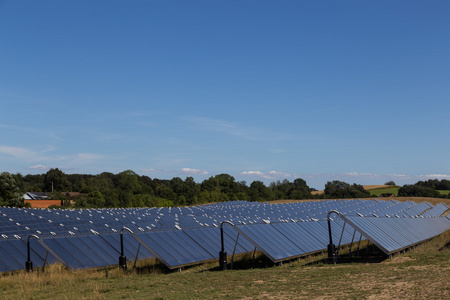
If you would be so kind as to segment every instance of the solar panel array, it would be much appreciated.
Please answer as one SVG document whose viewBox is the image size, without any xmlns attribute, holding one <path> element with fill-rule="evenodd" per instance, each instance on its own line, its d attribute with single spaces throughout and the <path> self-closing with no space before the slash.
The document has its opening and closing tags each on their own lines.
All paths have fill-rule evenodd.
<svg viewBox="0 0 450 300">
<path fill-rule="evenodd" d="M 42 266 L 46 263 L 61 262 L 69 268 L 76 269 L 102 267 L 117 264 L 120 253 L 120 230 L 127 226 L 133 233 L 124 232 L 124 253 L 128 260 L 156 258 L 172 269 L 217 259 L 221 248 L 220 225 L 225 220 L 232 222 L 235 226 L 224 226 L 225 252 L 238 254 L 259 250 L 274 262 L 279 262 L 326 249 L 328 242 L 327 213 L 332 210 L 338 210 L 345 218 L 332 221 L 333 241 L 341 240 L 341 244 L 351 243 L 355 238 L 355 229 L 359 234 L 356 238 L 368 238 L 388 254 L 435 236 L 450 228 L 450 218 L 440 216 L 449 209 L 444 203 L 434 206 L 428 203 L 370 200 L 347 200 L 333 201 L 319 201 L 276 204 L 236 201 L 193 207 L 99 209 L 70 210 L 58 209 L 0 208 L 0 272 L 24 269 L 27 258 L 26 241 L 31 234 L 40 238 L 30 238 L 31 256 L 34 266 Z"/>
<path fill-rule="evenodd" d="M 421 243 L 434 237 L 449 229 L 448 219 L 444 218 L 388 218 L 364 217 L 344 216 L 345 220 L 354 228 L 364 235 L 386 254 L 391 254 L 408 248 L 414 245 Z"/>
</svg>

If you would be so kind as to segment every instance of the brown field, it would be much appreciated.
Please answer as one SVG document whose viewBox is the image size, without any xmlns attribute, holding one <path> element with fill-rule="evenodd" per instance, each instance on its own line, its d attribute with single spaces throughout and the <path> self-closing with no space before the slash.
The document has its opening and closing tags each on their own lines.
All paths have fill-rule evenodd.
<svg viewBox="0 0 450 300">
<path fill-rule="evenodd" d="M 392 198 L 388 197 L 382 198 L 384 197 L 373 197 L 369 198 L 359 198 L 357 199 L 365 200 L 375 199 L 386 200 L 408 201 L 412 201 L 417 203 L 424 202 L 428 202 L 434 205 L 436 205 L 440 203 L 444 203 L 450 206 L 450 199 L 440 198 L 415 197 L 394 197 Z M 283 203 L 296 202 L 300 202 L 319 201 L 328 200 L 341 201 L 338 199 L 307 199 L 299 200 L 287 199 L 284 199 L 280 200 L 276 200 L 268 202 L 269 203 Z M 345 199 L 348 200 L 353 200 L 351 199 Z"/>
<path fill-rule="evenodd" d="M 367 190 L 371 190 L 375 189 L 391 187 L 392 186 L 386 185 L 363 185 L 364 189 Z M 314 191 L 310 193 L 313 195 L 319 195 L 324 194 L 324 191 L 322 190 L 320 191 Z"/>
<path fill-rule="evenodd" d="M 363 185 L 364 189 L 366 190 L 370 190 L 382 188 L 392 187 L 394 186 L 386 185 Z"/>
</svg>

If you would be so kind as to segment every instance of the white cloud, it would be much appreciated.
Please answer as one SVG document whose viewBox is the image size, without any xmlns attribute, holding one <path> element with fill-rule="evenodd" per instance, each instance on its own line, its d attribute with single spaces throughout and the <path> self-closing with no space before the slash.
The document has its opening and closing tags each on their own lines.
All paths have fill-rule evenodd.
<svg viewBox="0 0 450 300">
<path fill-rule="evenodd" d="M 430 174 L 426 175 L 420 175 L 416 176 L 419 178 L 426 179 L 450 179 L 450 175 L 444 174 Z"/>
<path fill-rule="evenodd" d="M 200 169 L 186 168 L 182 168 L 181 171 L 182 173 L 186 173 L 196 175 L 207 175 L 208 173 L 207 171 L 199 170 Z"/>
<path fill-rule="evenodd" d="M 281 172 L 275 171 L 271 171 L 270 170 L 269 175 L 272 176 L 279 178 L 285 178 L 294 177 L 294 175 L 292 174 Z"/>
<path fill-rule="evenodd" d="M 245 172 L 241 172 L 241 175 L 251 176 L 258 177 L 265 179 L 272 179 L 270 180 L 277 179 L 295 177 L 295 176 L 296 175 L 287 173 L 275 171 L 270 171 L 267 173 L 266 173 L 259 171 L 243 171 Z"/>
<path fill-rule="evenodd" d="M 43 165 L 39 164 L 37 165 L 31 166 L 26 169 L 39 170 L 46 170 L 50 169 L 50 167 Z"/>
<path fill-rule="evenodd" d="M 262 176 L 265 174 L 259 171 L 245 171 L 240 173 L 242 174 L 240 175 L 251 175 Z"/>
<path fill-rule="evenodd" d="M 343 173 L 344 176 L 352 177 L 367 178 L 378 178 L 381 176 L 377 174 L 367 173 L 350 172 L 348 173 Z"/>
<path fill-rule="evenodd" d="M 142 169 L 141 172 L 151 172 L 149 173 L 157 172 L 161 172 L 161 170 L 159 170 L 151 168 L 146 168 L 148 169 Z"/>
</svg>

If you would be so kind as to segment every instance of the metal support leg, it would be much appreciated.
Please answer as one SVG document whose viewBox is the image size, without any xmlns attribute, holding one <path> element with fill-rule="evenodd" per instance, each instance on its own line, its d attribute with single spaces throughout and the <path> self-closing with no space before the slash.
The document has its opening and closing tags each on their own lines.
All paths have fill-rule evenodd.
<svg viewBox="0 0 450 300">
<path fill-rule="evenodd" d="M 138 256 L 140 249 L 141 244 L 139 243 L 137 251 L 134 262 L 133 269 L 133 273 L 135 272 L 137 260 L 138 258 Z"/>
<path fill-rule="evenodd" d="M 26 270 L 28 272 L 32 272 L 33 270 L 33 262 L 31 261 L 31 257 L 30 252 L 31 254 L 30 238 L 35 238 L 39 239 L 39 237 L 33 234 L 33 235 L 28 236 L 27 243 L 27 260 L 25 264 Z"/>
<path fill-rule="evenodd" d="M 119 258 L 119 266 L 125 273 L 127 269 L 127 260 L 124 254 L 123 237 L 123 230 L 126 229 L 130 231 L 132 234 L 132 231 L 125 227 L 121 229 L 120 234 L 121 252 L 121 254 Z"/>
<path fill-rule="evenodd" d="M 336 264 L 336 259 L 335 246 L 332 241 L 331 219 L 330 216 L 333 212 L 338 214 L 339 216 L 339 212 L 333 210 L 329 212 L 327 216 L 328 228 L 329 235 L 328 254 L 328 258 L 331 264 Z"/>
<path fill-rule="evenodd" d="M 230 268 L 232 271 L 233 267 L 235 253 L 237 246 L 239 237 L 239 233 L 238 232 L 234 247 L 232 256 L 230 264 Z"/>
<path fill-rule="evenodd" d="M 352 246 L 356 232 L 356 230 L 355 228 L 353 235 L 349 248 L 349 258 L 353 257 L 352 256 Z"/>
<path fill-rule="evenodd" d="M 225 252 L 224 245 L 224 239 L 223 226 L 226 222 L 227 223 L 233 226 L 235 225 L 229 221 L 223 221 L 220 226 L 221 240 L 221 250 L 219 253 L 219 261 L 220 269 L 222 270 L 226 270 L 227 268 L 227 253 Z"/>
<path fill-rule="evenodd" d="M 44 272 L 47 261 L 48 253 L 49 253 L 47 250 L 46 254 L 42 268 L 42 272 Z"/>
<path fill-rule="evenodd" d="M 359 253 L 360 245 L 362 238 L 362 234 L 360 234 L 360 238 L 358 244 L 357 251 L 357 255 L 359 258 Z"/>
</svg>

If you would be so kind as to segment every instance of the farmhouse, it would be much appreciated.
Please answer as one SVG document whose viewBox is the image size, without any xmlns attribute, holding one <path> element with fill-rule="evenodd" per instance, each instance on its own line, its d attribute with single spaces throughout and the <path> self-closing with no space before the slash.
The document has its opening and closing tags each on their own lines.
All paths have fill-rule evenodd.
<svg viewBox="0 0 450 300">
<path fill-rule="evenodd" d="M 47 208 L 51 206 L 52 205 L 56 205 L 61 206 L 61 200 L 49 200 L 46 192 L 28 192 L 23 195 L 24 203 L 24 204 L 29 203 L 32 208 Z"/>
</svg>

